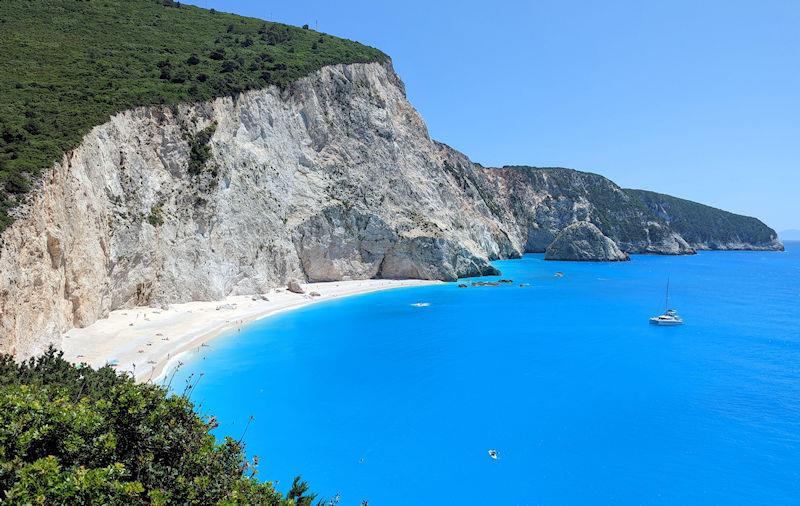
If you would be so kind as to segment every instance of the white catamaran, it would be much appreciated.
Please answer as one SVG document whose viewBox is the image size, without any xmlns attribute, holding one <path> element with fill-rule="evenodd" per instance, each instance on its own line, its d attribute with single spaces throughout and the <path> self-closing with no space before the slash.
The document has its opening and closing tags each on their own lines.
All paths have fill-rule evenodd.
<svg viewBox="0 0 800 506">
<path fill-rule="evenodd" d="M 683 324 L 683 319 L 677 314 L 676 310 L 669 308 L 669 278 L 668 280 L 665 301 L 665 313 L 661 315 L 649 318 L 651 324 L 666 326 L 673 325 L 679 325 Z"/>
</svg>

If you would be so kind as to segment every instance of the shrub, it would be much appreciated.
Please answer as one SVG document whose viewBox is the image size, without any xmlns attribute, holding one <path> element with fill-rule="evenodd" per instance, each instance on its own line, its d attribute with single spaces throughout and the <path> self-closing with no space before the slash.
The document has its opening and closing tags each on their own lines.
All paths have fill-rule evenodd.
<svg viewBox="0 0 800 506">
<path fill-rule="evenodd" d="M 189 75 L 187 70 L 183 67 L 179 67 L 173 71 L 169 79 L 173 83 L 184 83 L 189 79 Z"/>
<path fill-rule="evenodd" d="M 224 61 L 221 67 L 221 72 L 226 73 L 233 72 L 239 68 L 239 63 L 233 60 L 227 60 L 225 61 Z"/>
<path fill-rule="evenodd" d="M 162 225 L 164 221 L 163 222 L 162 204 L 155 204 L 151 209 L 151 211 L 147 218 L 148 223 L 152 226 L 155 227 Z"/>
<path fill-rule="evenodd" d="M 23 194 L 30 190 L 30 183 L 28 179 L 25 175 L 18 173 L 12 173 L 5 178 L 5 188 L 8 193 L 13 194 Z"/>
<path fill-rule="evenodd" d="M 223 48 L 217 48 L 211 52 L 209 56 L 212 60 L 216 60 L 219 61 L 224 59 L 225 57 L 225 49 Z"/>
<path fill-rule="evenodd" d="M 213 154 L 209 143 L 216 129 L 216 123 L 212 123 L 189 138 L 190 152 L 190 158 L 188 168 L 189 173 L 195 175 L 202 173 L 207 161 L 211 158 Z"/>
<path fill-rule="evenodd" d="M 192 388 L 187 386 L 182 396 L 169 394 L 165 388 L 150 384 L 138 384 L 129 376 L 117 374 L 108 366 L 96 370 L 84 365 L 75 366 L 65 361 L 60 353 L 50 348 L 43 356 L 18 364 L 8 355 L 0 355 L 0 495 L 6 504 L 70 504 L 99 505 L 110 504 L 132 506 L 150 504 L 222 504 L 309 505 L 315 496 L 307 494 L 308 486 L 298 478 L 286 499 L 269 484 L 256 481 L 257 459 L 246 460 L 242 443 L 226 437 L 220 444 L 210 432 L 217 425 L 215 419 L 198 417 L 189 398 Z"/>
</svg>

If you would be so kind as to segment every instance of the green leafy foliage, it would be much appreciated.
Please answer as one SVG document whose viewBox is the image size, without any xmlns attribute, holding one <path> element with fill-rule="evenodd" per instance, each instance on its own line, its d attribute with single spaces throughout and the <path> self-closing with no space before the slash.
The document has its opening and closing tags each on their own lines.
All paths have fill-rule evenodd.
<svg viewBox="0 0 800 506">
<path fill-rule="evenodd" d="M 0 173 L 0 232 L 11 222 L 8 212 L 22 200 L 38 176 L 65 152 L 75 147 L 92 127 L 104 123 L 112 115 L 132 107 L 207 100 L 273 84 L 282 87 L 328 64 L 386 61 L 386 55 L 373 48 L 310 30 L 198 8 L 170 0 L 1 0 L 0 5 Z"/>
<path fill-rule="evenodd" d="M 157 227 L 163 224 L 163 212 L 161 204 L 155 204 L 151 209 L 151 211 L 147 218 L 148 223 L 154 227 Z"/>
<path fill-rule="evenodd" d="M 203 419 L 196 414 L 186 392 L 182 396 L 170 395 L 160 386 L 135 383 L 131 377 L 119 375 L 108 366 L 95 370 L 86 366 L 72 366 L 51 348 L 45 355 L 21 364 L 15 363 L 11 356 L 0 356 L 0 501 L 4 504 L 75 504 L 92 505 L 231 504 L 310 505 L 314 498 L 308 491 L 308 486 L 298 478 L 287 496 L 283 497 L 271 484 L 256 481 L 257 459 L 246 460 L 241 443 L 230 438 L 219 444 L 209 431 L 217 426 L 214 419 Z"/>
<path fill-rule="evenodd" d="M 213 153 L 209 144 L 212 137 L 216 129 L 216 122 L 212 124 L 193 135 L 189 138 L 190 152 L 190 159 L 188 169 L 190 173 L 196 175 L 201 173 L 205 167 L 207 161 L 211 158 Z"/>
</svg>

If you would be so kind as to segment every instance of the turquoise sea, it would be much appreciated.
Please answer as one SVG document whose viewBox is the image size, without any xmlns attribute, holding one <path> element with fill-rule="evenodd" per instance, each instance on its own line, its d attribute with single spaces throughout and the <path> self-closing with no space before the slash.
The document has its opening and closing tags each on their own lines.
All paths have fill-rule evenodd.
<svg viewBox="0 0 800 506">
<path fill-rule="evenodd" d="M 540 254 L 495 263 L 513 285 L 462 289 L 454 283 L 394 290 L 324 302 L 261 321 L 211 342 L 211 347 L 189 356 L 171 383 L 174 391 L 201 377 L 191 397 L 221 422 L 217 435 L 243 436 L 249 454 L 260 456 L 260 476 L 285 490 L 298 473 L 324 498 L 341 493 L 341 504 L 356 505 L 367 498 L 370 505 L 455 504 L 497 505 L 566 503 L 663 504 L 800 504 L 800 243 L 787 243 L 787 252 L 703 252 L 692 257 L 634 256 L 631 262 L 614 264 L 545 262 Z M 671 279 L 671 303 L 687 321 L 683 327 L 651 327 L 647 318 L 663 311 L 666 279 Z M 497 461 L 488 457 L 489 448 L 500 452 Z"/>
</svg>

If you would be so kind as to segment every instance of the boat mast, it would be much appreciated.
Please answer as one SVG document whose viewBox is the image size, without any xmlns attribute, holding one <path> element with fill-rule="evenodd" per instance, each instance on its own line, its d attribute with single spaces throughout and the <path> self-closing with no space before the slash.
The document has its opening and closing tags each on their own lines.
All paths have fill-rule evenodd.
<svg viewBox="0 0 800 506">
<path fill-rule="evenodd" d="M 669 306 L 669 288 L 670 280 L 668 276 L 668 281 L 666 290 L 665 305 L 665 314 L 667 310 L 668 312 Z"/>
</svg>

